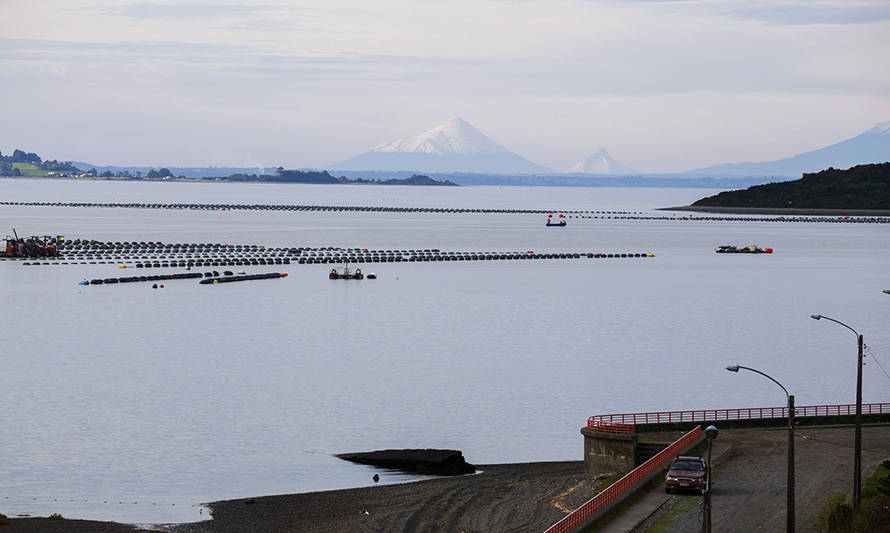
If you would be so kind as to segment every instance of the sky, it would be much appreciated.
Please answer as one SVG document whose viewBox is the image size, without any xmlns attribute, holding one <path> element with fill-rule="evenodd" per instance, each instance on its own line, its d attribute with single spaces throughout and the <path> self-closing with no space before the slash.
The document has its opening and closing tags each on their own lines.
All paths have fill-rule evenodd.
<svg viewBox="0 0 890 533">
<path fill-rule="evenodd" d="M 0 0 L 0 152 L 21 148 L 51 159 L 86 161 L 97 165 L 218 166 L 284 166 L 288 168 L 323 168 L 386 143 L 425 131 L 458 115 L 513 152 L 560 172 L 605 146 L 619 162 L 644 172 L 678 172 L 719 163 L 778 159 L 841 141 L 890 119 L 890 4 L 887 0 L 787 1 L 403 0 L 245 1 L 136 2 L 97 0 Z"/>
</svg>

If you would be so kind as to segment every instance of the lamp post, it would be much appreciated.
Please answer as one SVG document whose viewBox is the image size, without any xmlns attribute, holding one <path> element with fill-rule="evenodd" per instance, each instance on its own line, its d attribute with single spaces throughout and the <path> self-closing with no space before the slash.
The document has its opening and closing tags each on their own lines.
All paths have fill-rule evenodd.
<svg viewBox="0 0 890 533">
<path fill-rule="evenodd" d="M 712 441 L 717 437 L 718 428 L 710 424 L 705 430 L 708 445 L 707 450 L 706 476 L 705 483 L 705 489 L 703 493 L 703 501 L 704 517 L 702 526 L 703 533 L 711 533 L 711 527 L 712 523 L 711 518 L 711 473 L 712 469 L 711 464 L 711 457 Z"/>
<path fill-rule="evenodd" d="M 737 372 L 741 369 L 752 371 L 769 379 L 778 385 L 785 393 L 787 398 L 788 414 L 788 436 L 787 479 L 786 486 L 787 491 L 786 512 L 786 532 L 791 533 L 795 532 L 795 502 L 794 498 L 795 488 L 795 466 L 794 437 L 795 432 L 794 427 L 794 395 L 789 394 L 787 389 L 783 385 L 773 378 L 765 373 L 752 368 L 739 365 L 730 365 L 725 368 L 732 372 Z"/>
<path fill-rule="evenodd" d="M 816 320 L 825 319 L 843 326 L 851 331 L 857 336 L 858 352 L 855 426 L 854 449 L 854 462 L 853 495 L 854 508 L 859 508 L 861 501 L 861 460 L 862 438 L 861 434 L 862 426 L 861 418 L 862 404 L 862 377 L 863 355 L 863 336 L 850 326 L 832 318 L 816 314 L 809 316 Z"/>
</svg>

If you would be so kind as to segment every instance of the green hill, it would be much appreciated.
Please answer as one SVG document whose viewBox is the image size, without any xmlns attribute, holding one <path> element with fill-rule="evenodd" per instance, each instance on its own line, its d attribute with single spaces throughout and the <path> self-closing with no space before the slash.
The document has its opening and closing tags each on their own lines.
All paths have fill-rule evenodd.
<svg viewBox="0 0 890 533">
<path fill-rule="evenodd" d="M 890 209 L 890 162 L 877 164 L 859 165 L 846 170 L 830 168 L 817 173 L 805 174 L 799 180 L 755 186 L 744 190 L 728 191 L 696 201 L 692 206 L 709 207 L 811 208 L 830 209 Z"/>
<path fill-rule="evenodd" d="M 22 176 L 45 176 L 47 173 L 47 171 L 41 169 L 34 165 L 29 163 L 16 162 L 12 163 L 12 167 L 20 170 Z"/>
</svg>

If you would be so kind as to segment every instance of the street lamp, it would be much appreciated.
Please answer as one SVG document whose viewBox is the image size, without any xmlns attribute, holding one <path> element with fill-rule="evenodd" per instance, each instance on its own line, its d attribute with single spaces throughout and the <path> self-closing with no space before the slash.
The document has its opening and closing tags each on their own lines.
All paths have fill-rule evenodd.
<svg viewBox="0 0 890 533">
<path fill-rule="evenodd" d="M 862 403 L 862 377 L 863 355 L 863 336 L 850 326 L 832 318 L 822 315 L 814 314 L 810 317 L 816 320 L 825 319 L 843 326 L 851 331 L 857 336 L 858 350 L 857 375 L 856 402 L 855 427 L 854 450 L 854 481 L 853 492 L 854 508 L 858 508 L 861 502 L 861 459 L 862 439 L 861 435 L 862 425 L 861 419 Z"/>
<path fill-rule="evenodd" d="M 711 457 L 712 441 L 717 437 L 718 428 L 710 424 L 705 430 L 708 445 L 707 450 L 706 476 L 705 485 L 705 489 L 703 493 L 704 499 L 703 506 L 704 510 L 703 533 L 711 533 L 711 473 L 712 469 L 711 462 Z"/>
<path fill-rule="evenodd" d="M 795 488 L 795 466 L 794 437 L 795 432 L 794 427 L 794 395 L 789 394 L 786 388 L 776 380 L 767 374 L 752 368 L 739 365 L 730 365 L 725 368 L 729 371 L 737 373 L 740 369 L 748 370 L 759 374 L 769 379 L 778 385 L 785 393 L 787 398 L 788 414 L 788 439 L 787 478 L 786 529 L 788 533 L 793 533 L 795 530 L 795 502 L 794 498 Z"/>
</svg>

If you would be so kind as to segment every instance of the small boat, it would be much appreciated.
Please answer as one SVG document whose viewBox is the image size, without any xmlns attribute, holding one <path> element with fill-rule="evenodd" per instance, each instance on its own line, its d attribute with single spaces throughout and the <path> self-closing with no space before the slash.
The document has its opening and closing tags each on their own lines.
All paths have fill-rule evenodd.
<svg viewBox="0 0 890 533">
<path fill-rule="evenodd" d="M 367 276 L 368 279 L 376 279 L 377 277 L 376 273 L 372 272 L 373 273 L 369 273 Z"/>
<path fill-rule="evenodd" d="M 553 222 L 553 214 L 548 214 L 548 219 L 546 225 L 548 227 L 554 226 L 557 227 L 562 227 L 567 225 L 566 221 L 563 214 L 558 214 L 558 222 Z"/>
<path fill-rule="evenodd" d="M 360 280 L 364 278 L 360 268 L 351 269 L 347 263 L 341 271 L 336 268 L 332 269 L 329 274 L 329 279 L 355 279 Z"/>
<path fill-rule="evenodd" d="M 772 248 L 765 248 L 761 249 L 755 245 L 751 245 L 744 247 L 739 247 L 728 245 L 724 245 L 722 246 L 718 246 L 715 250 L 716 253 L 769 253 L 773 253 Z"/>
</svg>

